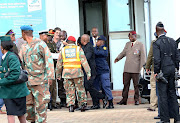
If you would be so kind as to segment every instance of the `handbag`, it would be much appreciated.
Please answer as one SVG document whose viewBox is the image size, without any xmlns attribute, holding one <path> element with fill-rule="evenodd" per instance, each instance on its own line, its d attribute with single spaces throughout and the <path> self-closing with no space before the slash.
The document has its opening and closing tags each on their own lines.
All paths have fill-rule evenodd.
<svg viewBox="0 0 180 123">
<path fill-rule="evenodd" d="M 23 83 L 28 81 L 28 72 L 27 71 L 22 69 L 21 67 L 20 70 L 20 74 L 18 79 L 14 82 L 12 83 L 14 84 L 18 84 Z M 9 65 L 8 59 L 10 55 L 15 55 L 18 59 L 19 59 L 16 54 L 11 53 L 11 54 L 10 53 L 7 57 L 7 63 L 8 71 L 5 73 L 4 78 L 5 78 L 10 74 Z"/>
</svg>

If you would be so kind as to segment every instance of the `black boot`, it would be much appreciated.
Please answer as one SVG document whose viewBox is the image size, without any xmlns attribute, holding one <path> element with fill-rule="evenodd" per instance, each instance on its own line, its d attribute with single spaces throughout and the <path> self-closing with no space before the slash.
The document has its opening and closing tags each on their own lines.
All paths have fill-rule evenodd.
<svg viewBox="0 0 180 123">
<path fill-rule="evenodd" d="M 61 98 L 61 102 L 60 103 L 61 107 L 66 107 L 66 99 L 65 98 Z"/>
<path fill-rule="evenodd" d="M 48 104 L 48 110 L 49 108 L 51 112 L 52 110 L 52 99 Z"/>
<path fill-rule="evenodd" d="M 106 95 L 103 100 L 103 107 L 104 109 L 107 105 L 108 97 Z"/>
<path fill-rule="evenodd" d="M 74 105 L 70 105 L 72 106 L 69 106 L 69 112 L 74 112 Z"/>
<path fill-rule="evenodd" d="M 114 108 L 113 104 L 113 100 L 108 100 L 109 104 L 109 106 L 105 108 L 108 109 L 113 109 Z"/>
<path fill-rule="evenodd" d="M 85 105 L 84 103 L 81 107 L 81 112 L 85 112 L 85 111 L 87 107 L 86 103 Z"/>
</svg>

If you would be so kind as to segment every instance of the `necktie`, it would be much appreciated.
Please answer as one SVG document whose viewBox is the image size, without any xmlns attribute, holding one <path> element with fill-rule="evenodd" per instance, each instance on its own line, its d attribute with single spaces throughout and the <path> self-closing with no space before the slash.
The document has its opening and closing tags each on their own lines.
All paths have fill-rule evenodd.
<svg viewBox="0 0 180 123">
<path fill-rule="evenodd" d="M 132 48 L 133 46 L 133 42 L 131 46 Z"/>
</svg>

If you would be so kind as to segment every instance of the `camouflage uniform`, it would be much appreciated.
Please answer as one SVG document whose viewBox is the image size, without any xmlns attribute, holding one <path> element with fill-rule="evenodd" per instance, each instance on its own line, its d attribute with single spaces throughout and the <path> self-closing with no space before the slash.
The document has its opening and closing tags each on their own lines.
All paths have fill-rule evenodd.
<svg viewBox="0 0 180 123">
<path fill-rule="evenodd" d="M 50 92 L 52 104 L 54 106 L 56 106 L 57 90 L 57 88 L 56 79 L 54 80 L 53 81 L 52 85 L 50 85 Z M 56 43 L 52 41 L 47 41 L 46 43 L 51 53 L 56 53 Z M 57 60 L 56 59 L 52 60 L 54 61 L 54 69 L 56 66 Z"/>
<path fill-rule="evenodd" d="M 84 75 L 82 70 L 81 68 L 67 69 L 63 69 L 63 73 L 62 71 L 63 65 L 63 61 L 62 52 L 61 52 L 58 59 L 56 69 L 56 74 L 57 78 L 64 78 L 64 87 L 66 90 L 66 96 L 67 106 L 70 106 L 75 104 L 75 89 L 77 92 L 79 105 L 84 105 L 82 104 L 87 103 L 87 98 L 84 87 L 83 82 L 84 79 L 83 78 Z M 80 47 L 79 55 L 79 59 L 80 57 L 81 64 L 86 72 L 88 77 L 91 76 L 90 68 L 87 61 L 83 51 Z M 75 45 L 73 44 L 69 44 L 66 46 Z"/>
<path fill-rule="evenodd" d="M 19 53 L 19 55 L 21 59 L 25 69 L 29 73 L 27 86 L 30 92 L 30 95 L 27 96 L 27 119 L 30 123 L 31 122 L 45 123 L 47 118 L 47 103 L 49 102 L 50 96 L 48 83 L 48 79 L 54 79 L 54 66 L 52 57 L 50 52 L 47 46 L 44 42 L 39 39 L 33 38 L 33 41 L 29 44 L 23 44 Z"/>
</svg>

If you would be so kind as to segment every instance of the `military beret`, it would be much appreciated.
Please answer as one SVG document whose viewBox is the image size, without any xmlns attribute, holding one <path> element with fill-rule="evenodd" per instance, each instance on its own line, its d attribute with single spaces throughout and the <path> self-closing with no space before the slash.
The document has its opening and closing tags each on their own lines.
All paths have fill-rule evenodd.
<svg viewBox="0 0 180 123">
<path fill-rule="evenodd" d="M 11 41 L 11 40 L 10 36 L 0 36 L 0 42 L 7 41 Z"/>
<path fill-rule="evenodd" d="M 19 28 L 22 30 L 27 30 L 25 31 L 29 30 L 33 31 L 33 30 L 32 26 L 28 25 L 24 25 Z"/>
<path fill-rule="evenodd" d="M 105 36 L 101 35 L 100 36 L 97 40 L 100 40 L 107 41 L 107 38 Z"/>
<path fill-rule="evenodd" d="M 158 22 L 156 26 L 159 27 L 164 27 L 163 23 L 162 22 Z"/>
<path fill-rule="evenodd" d="M 15 34 L 12 29 L 10 30 L 5 34 L 8 35 Z"/>
<path fill-rule="evenodd" d="M 69 36 L 67 40 L 69 41 L 73 41 L 76 42 L 76 41 L 75 37 L 71 36 Z"/>
<path fill-rule="evenodd" d="M 131 34 L 134 35 L 136 35 L 136 31 L 131 31 L 128 36 Z"/>
<path fill-rule="evenodd" d="M 40 30 L 39 35 L 42 34 L 46 34 L 47 36 L 48 32 L 49 31 L 41 31 Z"/>
</svg>

